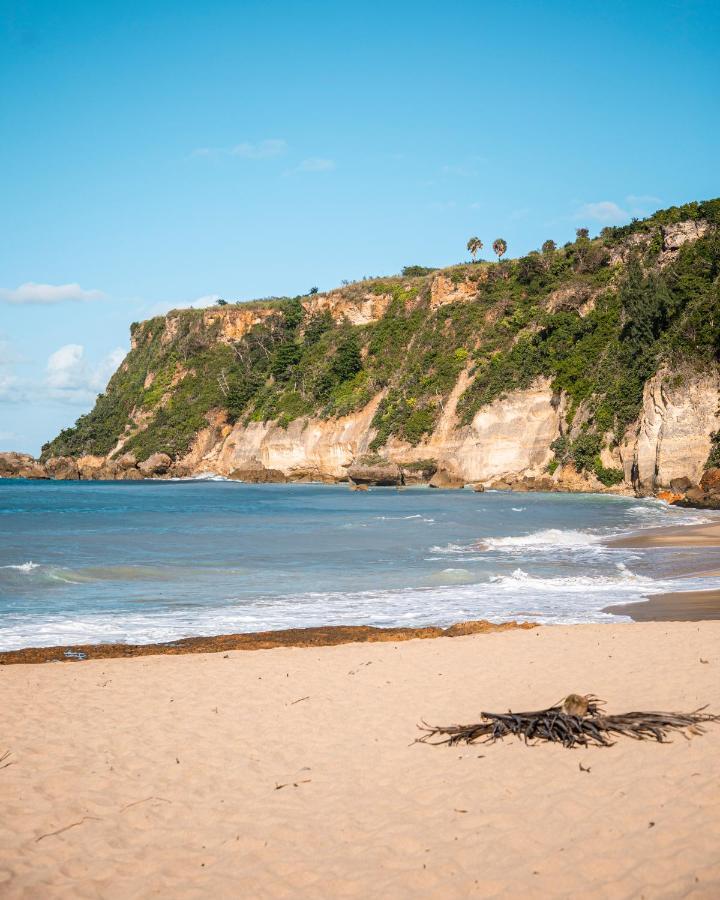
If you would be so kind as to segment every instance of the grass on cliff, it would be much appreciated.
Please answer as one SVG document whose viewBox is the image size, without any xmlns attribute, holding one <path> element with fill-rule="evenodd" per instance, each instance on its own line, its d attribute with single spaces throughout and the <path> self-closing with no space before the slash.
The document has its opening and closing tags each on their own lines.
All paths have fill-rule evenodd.
<svg viewBox="0 0 720 900">
<path fill-rule="evenodd" d="M 623 474 L 600 464 L 601 448 L 619 439 L 640 410 L 645 382 L 665 363 L 675 371 L 706 366 L 720 355 L 720 200 L 663 210 L 644 221 L 605 231 L 593 241 L 583 237 L 561 248 L 501 262 L 459 265 L 443 271 L 452 285 L 464 285 L 471 295 L 432 309 L 429 290 L 435 271 L 412 267 L 412 276 L 373 280 L 342 289 L 349 302 L 370 293 L 389 298 L 382 318 L 365 326 L 333 321 L 328 312 L 308 314 L 300 298 L 278 298 L 254 306 L 272 310 L 270 316 L 233 344 L 219 342 L 220 322 L 205 327 L 202 309 L 171 313 L 176 332 L 171 340 L 162 340 L 168 319 L 162 316 L 134 326 L 135 346 L 89 413 L 43 448 L 43 455 L 107 454 L 127 428 L 131 436 L 125 447 L 142 459 L 158 450 L 181 457 L 213 412 L 224 411 L 229 422 L 277 421 L 282 427 L 303 416 L 335 417 L 357 411 L 382 391 L 382 398 L 372 423 L 377 432 L 370 449 L 377 452 L 391 437 L 416 445 L 433 430 L 463 369 L 471 382 L 458 401 L 458 416 L 467 425 L 482 407 L 519 388 L 527 388 L 541 375 L 549 380 L 556 395 L 566 397 L 568 432 L 555 448 L 555 465 L 572 460 L 579 470 L 593 470 L 603 483 L 614 484 Z M 690 219 L 709 221 L 713 227 L 705 236 L 682 247 L 675 260 L 660 272 L 655 264 L 662 249 L 662 226 Z M 639 235 L 625 266 L 614 261 L 633 235 Z M 135 434 L 137 422 L 147 426 Z"/>
</svg>

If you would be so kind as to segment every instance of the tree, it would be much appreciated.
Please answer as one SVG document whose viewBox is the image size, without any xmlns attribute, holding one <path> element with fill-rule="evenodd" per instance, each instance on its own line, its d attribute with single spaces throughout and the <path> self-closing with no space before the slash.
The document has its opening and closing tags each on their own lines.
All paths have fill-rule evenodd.
<svg viewBox="0 0 720 900">
<path fill-rule="evenodd" d="M 547 239 L 549 240 L 544 241 L 541 248 L 543 253 L 544 254 L 548 255 L 553 252 L 557 249 L 555 241 L 551 239 Z"/>
<path fill-rule="evenodd" d="M 499 259 L 506 253 L 507 249 L 507 242 L 501 238 L 497 238 L 493 243 L 493 250 Z"/>
<path fill-rule="evenodd" d="M 483 247 L 483 242 L 477 237 L 471 237 L 467 243 L 467 249 L 471 254 L 474 262 L 477 254 Z"/>
<path fill-rule="evenodd" d="M 589 229 L 583 227 L 576 229 L 576 239 L 580 241 L 589 240 Z"/>
<path fill-rule="evenodd" d="M 220 298 L 219 300 L 218 298 L 217 305 L 219 306 L 223 306 L 228 305 L 227 301 L 224 299 Z"/>
<path fill-rule="evenodd" d="M 308 295 L 315 295 L 319 292 L 319 288 L 316 286 L 312 286 L 308 292 Z"/>
</svg>

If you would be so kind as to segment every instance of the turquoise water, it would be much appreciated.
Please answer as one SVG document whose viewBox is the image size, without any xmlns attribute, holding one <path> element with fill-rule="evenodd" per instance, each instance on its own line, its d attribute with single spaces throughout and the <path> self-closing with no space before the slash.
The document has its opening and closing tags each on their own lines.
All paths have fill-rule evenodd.
<svg viewBox="0 0 720 900">
<path fill-rule="evenodd" d="M 592 495 L 377 489 L 352 493 L 346 486 L 245 484 L 196 480 L 177 482 L 42 482 L 0 481 L 0 649 L 73 643 L 166 641 L 185 636 L 335 624 L 413 625 L 483 618 L 500 621 L 518 618 L 548 623 L 611 621 L 601 608 L 610 603 L 632 600 L 663 590 L 715 586 L 718 579 L 670 577 L 678 565 L 687 571 L 720 568 L 720 551 L 614 550 L 603 546 L 601 537 L 648 527 L 710 520 L 713 514 L 672 509 L 656 501 Z"/>
</svg>

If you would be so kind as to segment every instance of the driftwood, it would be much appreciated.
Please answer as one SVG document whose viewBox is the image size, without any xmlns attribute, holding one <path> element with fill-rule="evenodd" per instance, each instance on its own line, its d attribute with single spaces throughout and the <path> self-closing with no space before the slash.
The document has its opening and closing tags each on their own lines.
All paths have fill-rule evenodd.
<svg viewBox="0 0 720 900">
<path fill-rule="evenodd" d="M 720 723 L 720 715 L 704 713 L 702 707 L 690 713 L 656 712 L 632 712 L 616 715 L 606 715 L 603 710 L 604 702 L 591 694 L 583 695 L 571 694 L 560 703 L 543 710 L 513 713 L 481 712 L 479 723 L 467 725 L 431 726 L 424 722 L 419 727 L 425 732 L 418 742 L 423 743 L 454 745 L 460 743 L 492 743 L 512 735 L 520 736 L 527 743 L 541 741 L 561 743 L 565 747 L 610 746 L 616 742 L 611 737 L 624 736 L 637 740 L 653 739 L 664 744 L 670 733 L 681 733 L 685 738 L 705 732 L 703 723 Z"/>
</svg>

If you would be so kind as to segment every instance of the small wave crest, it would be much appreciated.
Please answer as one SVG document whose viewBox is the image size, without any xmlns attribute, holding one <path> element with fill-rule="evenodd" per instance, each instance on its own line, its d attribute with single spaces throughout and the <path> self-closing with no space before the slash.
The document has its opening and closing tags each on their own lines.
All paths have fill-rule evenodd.
<svg viewBox="0 0 720 900">
<path fill-rule="evenodd" d="M 565 548 L 571 549 L 587 547 L 597 545 L 600 540 L 599 536 L 576 530 L 544 529 L 527 535 L 490 538 L 484 538 L 476 544 L 475 549 L 484 549 L 504 551 L 512 551 L 529 549 L 540 550 L 555 550 Z"/>
<path fill-rule="evenodd" d="M 632 573 L 624 564 L 620 563 L 616 566 L 616 573 L 603 575 L 584 575 L 549 577 L 532 576 L 520 567 L 506 575 L 491 576 L 490 582 L 498 587 L 508 589 L 513 591 L 524 588 L 537 592 L 562 590 L 564 592 L 607 592 L 608 588 L 637 590 L 639 588 L 659 590 L 658 583 L 650 578 Z"/>
<path fill-rule="evenodd" d="M 13 570 L 28 573 L 35 569 L 39 568 L 40 565 L 31 561 L 26 562 L 21 564 L 7 565 L 0 566 L 0 569 Z"/>
</svg>

